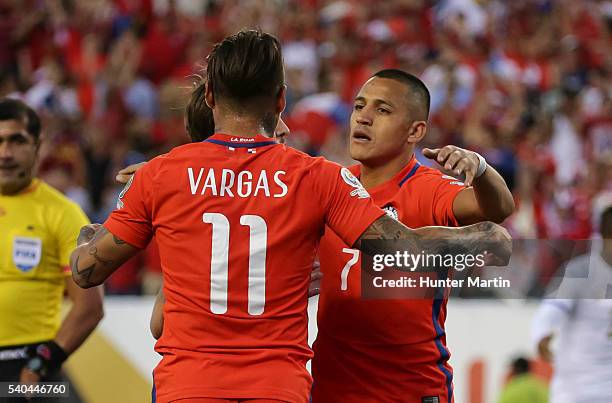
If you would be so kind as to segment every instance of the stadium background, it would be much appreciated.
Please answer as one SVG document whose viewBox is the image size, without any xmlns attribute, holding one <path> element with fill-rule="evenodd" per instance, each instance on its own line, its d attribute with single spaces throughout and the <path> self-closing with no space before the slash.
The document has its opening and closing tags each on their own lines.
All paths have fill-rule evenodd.
<svg viewBox="0 0 612 403">
<path fill-rule="evenodd" d="M 79 203 L 94 222 L 102 222 L 114 206 L 120 187 L 114 183 L 114 175 L 122 166 L 147 159 L 187 141 L 182 114 L 191 85 L 213 43 L 244 27 L 257 27 L 276 34 L 283 43 L 288 89 L 288 106 L 284 116 L 291 130 L 290 145 L 350 165 L 345 134 L 355 92 L 372 73 L 387 66 L 401 68 L 422 77 L 433 94 L 429 129 L 422 147 L 452 144 L 478 151 L 504 176 L 516 199 L 519 210 L 504 223 L 516 238 L 589 239 L 600 200 L 612 191 L 612 1 L 576 0 L 389 0 L 378 2 L 355 0 L 78 0 L 0 0 L 0 96 L 20 97 L 42 114 L 45 140 L 39 171 L 41 177 Z M 150 386 L 150 372 L 156 360 L 148 330 L 149 311 L 160 281 L 159 262 L 153 247 L 112 276 L 106 294 L 122 295 L 107 298 L 106 316 L 99 330 L 68 363 L 69 374 L 87 402 L 144 402 Z M 508 363 L 517 354 L 532 354 L 528 331 L 534 304 L 514 300 L 480 301 L 450 301 L 448 331 L 458 403 L 492 402 L 501 390 Z M 555 268 L 544 260 L 525 268 L 535 273 Z M 538 281 L 546 276 L 534 274 L 533 289 L 544 288 Z"/>
</svg>

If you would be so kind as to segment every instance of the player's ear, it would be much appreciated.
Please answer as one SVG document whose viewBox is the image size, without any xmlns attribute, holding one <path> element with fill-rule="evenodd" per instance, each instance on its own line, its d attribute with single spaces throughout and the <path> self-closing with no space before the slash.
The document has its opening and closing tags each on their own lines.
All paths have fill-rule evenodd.
<svg viewBox="0 0 612 403">
<path fill-rule="evenodd" d="M 407 143 L 417 143 L 421 141 L 425 136 L 427 129 L 427 121 L 413 121 L 409 128 L 408 132 Z"/>
<path fill-rule="evenodd" d="M 279 91 L 278 94 L 276 102 L 276 112 L 279 114 L 283 112 L 286 106 L 286 92 L 287 86 L 283 85 Z"/>
<path fill-rule="evenodd" d="M 213 109 L 215 105 L 215 101 L 212 86 L 211 87 L 207 81 L 205 84 L 205 101 L 207 105 L 210 109 Z"/>
</svg>

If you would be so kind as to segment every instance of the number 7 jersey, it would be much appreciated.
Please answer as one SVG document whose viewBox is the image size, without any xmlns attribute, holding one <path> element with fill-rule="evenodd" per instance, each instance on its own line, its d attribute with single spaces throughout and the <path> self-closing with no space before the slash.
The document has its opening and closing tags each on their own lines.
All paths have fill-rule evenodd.
<svg viewBox="0 0 612 403">
<path fill-rule="evenodd" d="M 385 213 L 376 207 L 357 179 L 345 168 L 320 158 L 314 158 L 261 136 L 250 138 L 216 134 L 204 142 L 185 145 L 152 160 L 135 175 L 120 196 L 117 208 L 104 225 L 110 232 L 134 246 L 144 248 L 154 235 L 159 247 L 164 279 L 164 331 L 155 348 L 164 357 L 153 373 L 158 402 L 184 398 L 264 398 L 300 402 L 307 401 L 312 380 L 305 367 L 312 354 L 307 344 L 307 291 L 317 246 L 326 224 L 334 229 L 347 245 L 353 245 L 366 228 Z"/>
</svg>

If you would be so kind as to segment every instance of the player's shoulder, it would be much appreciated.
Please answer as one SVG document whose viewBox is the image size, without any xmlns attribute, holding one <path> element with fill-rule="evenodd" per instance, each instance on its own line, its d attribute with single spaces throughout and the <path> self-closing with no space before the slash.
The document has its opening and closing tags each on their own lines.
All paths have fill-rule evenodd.
<svg viewBox="0 0 612 403">
<path fill-rule="evenodd" d="M 451 176 L 447 175 L 440 171 L 434 168 L 430 167 L 417 163 L 414 168 L 414 171 L 411 176 L 405 179 L 401 185 L 415 183 L 420 183 L 427 182 L 431 185 L 433 184 L 446 183 L 453 185 L 463 186 L 464 184 L 461 180 Z"/>
<path fill-rule="evenodd" d="M 154 177 L 166 168 L 172 165 L 172 161 L 180 160 L 184 153 L 180 150 L 176 149 L 183 146 L 179 146 L 166 153 L 156 156 L 147 162 L 137 171 L 135 176 L 142 175 L 140 176 L 147 175 Z"/>
<path fill-rule="evenodd" d="M 283 145 L 282 144 L 283 149 L 279 148 L 286 162 L 292 163 L 307 169 L 324 169 L 340 170 L 342 166 L 323 157 L 319 156 L 312 156 L 302 151 Z"/>
</svg>

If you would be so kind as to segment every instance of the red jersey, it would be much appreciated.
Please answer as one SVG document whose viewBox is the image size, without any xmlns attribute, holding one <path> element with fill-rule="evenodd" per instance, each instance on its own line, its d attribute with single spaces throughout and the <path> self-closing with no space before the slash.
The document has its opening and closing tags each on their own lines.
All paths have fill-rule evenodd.
<svg viewBox="0 0 612 403">
<path fill-rule="evenodd" d="M 447 362 L 450 355 L 446 346 L 444 327 L 446 312 L 446 300 L 443 293 L 436 299 L 362 300 L 361 295 L 361 267 L 358 250 L 350 249 L 334 231 L 327 229 L 320 246 L 320 260 L 323 276 L 318 311 L 318 335 L 314 345 L 313 374 L 313 403 L 342 401 L 351 402 L 450 402 L 452 398 L 452 370 Z M 458 226 L 452 208 L 456 195 L 465 188 L 461 182 L 434 169 L 422 166 L 414 159 L 390 181 L 368 190 L 376 204 L 403 223 L 412 228 L 434 225 Z M 359 177 L 359 170 L 357 166 L 350 169 Z"/>
<path fill-rule="evenodd" d="M 355 177 L 345 168 L 321 158 L 314 158 L 262 136 L 250 138 L 216 134 L 203 142 L 184 145 L 152 160 L 138 172 L 120 196 L 118 207 L 104 225 L 112 233 L 136 247 L 144 248 L 154 234 L 159 250 L 164 280 L 164 329 L 155 349 L 164 357 L 154 371 L 154 383 L 158 403 L 184 398 L 264 398 L 306 403 L 312 381 L 305 364 L 313 355 L 307 344 L 307 291 L 317 247 L 326 225 L 334 229 L 346 244 L 352 245 L 369 225 L 384 214 L 373 202 Z"/>
</svg>

